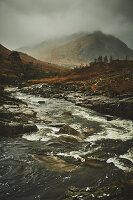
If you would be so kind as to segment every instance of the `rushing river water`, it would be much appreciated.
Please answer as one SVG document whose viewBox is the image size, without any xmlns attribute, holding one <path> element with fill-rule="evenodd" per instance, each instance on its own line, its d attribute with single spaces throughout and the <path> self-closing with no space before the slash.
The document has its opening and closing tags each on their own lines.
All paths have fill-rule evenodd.
<svg viewBox="0 0 133 200">
<path fill-rule="evenodd" d="M 107 121 L 105 117 L 91 110 L 77 106 L 70 102 L 59 99 L 53 99 L 37 97 L 21 93 L 19 90 L 15 89 L 12 95 L 26 102 L 30 108 L 37 112 L 37 116 L 48 123 L 41 122 L 43 123 L 37 122 L 38 132 L 29 134 L 25 134 L 21 137 L 15 138 L 0 138 L 0 199 L 3 200 L 57 200 L 63 199 L 64 192 L 69 186 L 86 187 L 103 185 L 112 181 L 118 181 L 125 178 L 125 175 L 133 171 L 133 150 L 132 146 L 133 142 L 133 122 L 129 120 L 124 120 L 118 119 L 110 121 Z M 58 133 L 59 129 L 52 124 L 66 123 L 81 133 L 88 129 L 94 130 L 95 133 L 81 138 L 76 136 L 72 136 L 68 139 L 69 136 Z M 35 155 L 42 156 L 46 156 L 49 158 L 60 158 L 59 162 L 65 160 L 69 167 L 72 165 L 78 167 L 74 170 L 62 170 L 57 164 L 55 170 L 55 160 L 48 160 L 44 165 L 43 160 Z M 85 157 L 97 160 L 100 166 L 102 164 L 102 168 L 87 166 L 85 163 Z M 65 116 L 61 113 L 70 111 L 73 116 Z M 46 102 L 39 104 L 39 101 Z"/>
</svg>

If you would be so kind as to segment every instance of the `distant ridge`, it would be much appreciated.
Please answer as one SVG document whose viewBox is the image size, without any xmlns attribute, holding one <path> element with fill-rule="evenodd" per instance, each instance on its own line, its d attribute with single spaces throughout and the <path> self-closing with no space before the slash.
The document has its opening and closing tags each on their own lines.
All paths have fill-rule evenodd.
<svg viewBox="0 0 133 200">
<path fill-rule="evenodd" d="M 21 48 L 21 51 L 25 52 L 41 60 L 44 60 L 48 62 L 51 62 L 59 64 L 74 64 L 87 63 L 93 60 L 99 56 L 113 56 L 114 59 L 124 59 L 127 55 L 129 58 L 133 58 L 133 50 L 132 50 L 123 42 L 117 38 L 111 35 L 105 34 L 100 31 L 97 31 L 93 33 L 80 33 L 69 35 L 71 36 L 63 37 L 59 38 L 55 40 L 48 40 L 41 43 L 32 47 Z"/>
</svg>

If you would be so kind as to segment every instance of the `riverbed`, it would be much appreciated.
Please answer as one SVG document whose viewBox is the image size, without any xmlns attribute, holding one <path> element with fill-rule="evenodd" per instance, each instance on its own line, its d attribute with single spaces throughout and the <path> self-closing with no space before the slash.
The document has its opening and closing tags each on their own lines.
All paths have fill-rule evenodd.
<svg viewBox="0 0 133 200">
<path fill-rule="evenodd" d="M 30 95 L 23 93 L 17 88 L 8 88 L 7 90 L 12 92 L 12 96 L 27 103 L 27 106 L 36 112 L 38 118 L 42 120 L 36 123 L 38 128 L 37 132 L 27 133 L 20 137 L 13 138 L 9 137 L 1 137 L 0 140 L 0 200 L 32 200 L 36 199 L 41 200 L 60 200 L 64 198 L 64 194 L 68 187 L 73 186 L 81 188 L 84 187 L 97 187 L 114 182 L 119 182 L 128 181 L 133 171 L 133 122 L 130 120 L 125 120 L 118 118 L 114 120 L 108 121 L 105 116 L 89 109 L 77 106 L 71 102 L 62 99 L 50 98 L 43 98 L 38 96 Z M 69 126 L 78 132 L 80 135 L 75 135 L 65 134 L 59 131 L 63 125 Z M 92 133 L 87 135 L 87 134 L 91 129 Z M 65 113 L 72 113 L 69 115 L 63 114 Z"/>
</svg>

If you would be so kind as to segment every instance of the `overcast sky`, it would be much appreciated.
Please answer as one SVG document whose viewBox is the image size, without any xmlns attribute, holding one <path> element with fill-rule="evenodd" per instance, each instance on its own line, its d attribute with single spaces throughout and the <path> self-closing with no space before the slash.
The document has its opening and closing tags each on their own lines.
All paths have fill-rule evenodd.
<svg viewBox="0 0 133 200">
<path fill-rule="evenodd" d="M 100 30 L 106 33 L 112 34 L 118 37 L 126 43 L 130 47 L 133 49 L 133 0 L 0 0 L 0 43 L 11 49 L 15 49 L 23 46 L 27 46 L 38 43 L 46 39 L 54 37 L 59 37 L 63 35 L 67 35 L 72 33 L 84 31 L 92 32 L 96 30 Z"/>
</svg>

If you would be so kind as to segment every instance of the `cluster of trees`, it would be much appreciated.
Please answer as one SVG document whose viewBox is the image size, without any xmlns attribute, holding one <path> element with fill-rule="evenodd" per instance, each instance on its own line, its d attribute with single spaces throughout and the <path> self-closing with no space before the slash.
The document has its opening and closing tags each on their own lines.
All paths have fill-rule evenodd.
<svg viewBox="0 0 133 200">
<path fill-rule="evenodd" d="M 94 59 L 94 63 L 103 62 L 107 63 L 110 62 L 110 64 L 113 60 L 113 57 L 111 56 L 108 58 L 107 56 L 101 57 L 103 56 L 100 56 L 96 59 Z"/>
<path fill-rule="evenodd" d="M 96 59 L 94 59 L 94 63 L 105 62 L 106 63 L 110 62 L 110 63 L 114 61 L 115 61 L 112 56 L 108 57 L 106 56 L 102 57 L 104 56 L 100 56 Z M 128 54 L 127 56 L 126 54 L 125 60 L 129 60 Z M 119 60 L 118 58 L 117 60 Z"/>
</svg>

